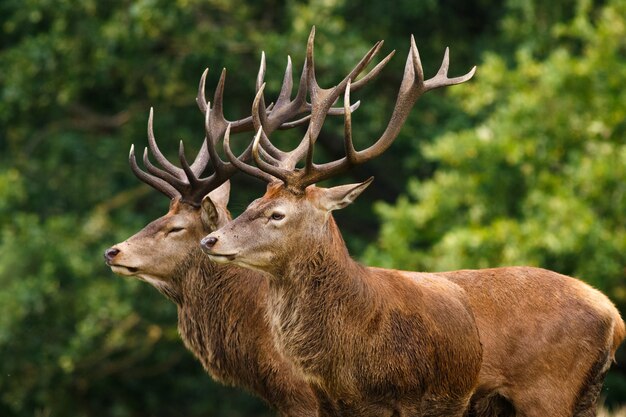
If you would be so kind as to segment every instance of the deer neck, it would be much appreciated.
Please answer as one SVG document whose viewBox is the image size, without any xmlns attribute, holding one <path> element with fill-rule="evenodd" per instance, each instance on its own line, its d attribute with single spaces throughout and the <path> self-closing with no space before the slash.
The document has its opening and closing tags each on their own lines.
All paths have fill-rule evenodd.
<svg viewBox="0 0 626 417">
<path fill-rule="evenodd" d="M 267 285 L 264 279 L 259 274 L 234 266 L 217 264 L 211 261 L 199 249 L 190 254 L 186 267 L 181 266 L 180 287 L 181 298 L 178 304 L 178 326 L 181 337 L 189 350 L 193 352 L 213 378 L 226 384 L 239 383 L 251 387 L 256 386 L 254 381 L 240 381 L 243 375 L 257 365 L 241 360 L 242 351 L 247 345 L 244 340 L 236 339 L 233 335 L 246 335 L 242 338 L 251 337 L 252 329 L 262 326 L 264 321 L 263 304 L 256 300 L 263 300 L 266 295 Z M 249 356 L 254 359 L 254 355 Z"/>
<path fill-rule="evenodd" d="M 321 281 L 328 281 L 325 285 L 339 284 L 343 286 L 350 284 L 357 273 L 362 271 L 363 267 L 353 260 L 350 256 L 344 241 L 334 219 L 330 216 L 324 228 L 324 238 L 320 240 L 306 240 L 299 246 L 304 249 L 289 256 L 275 275 L 279 286 L 287 290 L 303 290 L 308 287 L 319 287 Z M 331 280 L 326 280 L 330 276 L 335 277 Z"/>
<path fill-rule="evenodd" d="M 361 278 L 369 271 L 351 259 L 336 225 L 331 217 L 327 227 L 327 238 L 324 244 L 311 244 L 306 246 L 307 250 L 293 256 L 291 260 L 283 269 L 283 276 L 270 279 L 268 307 L 271 327 L 279 348 L 297 364 L 308 375 L 319 375 L 322 371 L 316 368 L 323 363 L 319 357 L 341 357 L 339 353 L 333 351 L 338 345 L 340 350 L 343 343 L 337 339 L 336 326 L 352 316 L 358 316 L 357 311 L 363 311 L 364 305 L 373 302 L 374 293 L 369 290 L 366 281 Z"/>
</svg>

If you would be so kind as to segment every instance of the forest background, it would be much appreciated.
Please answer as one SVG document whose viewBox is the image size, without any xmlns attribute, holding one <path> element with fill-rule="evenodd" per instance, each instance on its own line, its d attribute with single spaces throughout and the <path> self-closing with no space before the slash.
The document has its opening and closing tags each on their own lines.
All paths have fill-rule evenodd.
<svg viewBox="0 0 626 417">
<path fill-rule="evenodd" d="M 417 104 L 395 144 L 383 156 L 338 180 L 343 183 L 376 176 L 375 182 L 354 205 L 336 216 L 353 255 L 369 265 L 428 271 L 518 265 L 540 266 L 581 278 L 604 291 L 626 314 L 626 1 L 452 0 L 407 0 L 368 2 L 341 0 L 202 0 L 79 0 L 1 0 L 0 15 L 0 416 L 164 417 L 169 416 L 271 416 L 264 404 L 236 389 L 214 384 L 184 347 L 176 331 L 176 307 L 147 284 L 113 275 L 101 259 L 104 249 L 124 239 L 167 211 L 168 199 L 136 180 L 126 163 L 130 145 L 145 147 L 148 109 L 155 106 L 155 131 L 163 150 L 175 161 L 178 139 L 184 139 L 189 154 L 199 148 L 203 137 L 202 117 L 193 100 L 203 68 L 210 67 L 207 86 L 212 90 L 222 67 L 227 67 L 226 116 L 232 119 L 249 115 L 260 51 L 267 53 L 268 97 L 277 94 L 288 53 L 298 70 L 302 65 L 308 31 L 316 24 L 316 65 L 322 86 L 337 83 L 376 40 L 385 39 L 382 54 L 397 49 L 396 56 L 376 81 L 353 98 L 363 102 L 353 117 L 355 144 L 364 148 L 382 133 L 393 106 L 411 34 L 416 37 L 427 77 L 435 74 L 447 45 L 451 47 L 451 75 L 461 75 L 477 64 L 477 75 L 469 83 L 426 94 Z M 608 405 L 626 404 L 626 354 L 620 352 L 602 393 Z M 231 209 L 235 215 L 263 192 L 263 185 L 241 174 L 233 179 Z M 342 120 L 328 121 L 319 140 L 318 161 L 342 156 Z M 276 137 L 278 145 L 288 147 L 302 130 Z M 237 142 L 246 145 L 251 137 L 240 135 Z"/>
</svg>

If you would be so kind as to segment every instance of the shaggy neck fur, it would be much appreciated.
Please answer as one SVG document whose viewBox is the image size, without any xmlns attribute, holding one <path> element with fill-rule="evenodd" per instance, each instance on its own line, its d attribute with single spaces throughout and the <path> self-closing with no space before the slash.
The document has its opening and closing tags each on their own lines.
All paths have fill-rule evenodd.
<svg viewBox="0 0 626 417">
<path fill-rule="evenodd" d="M 324 242 L 312 240 L 303 245 L 308 249 L 292 255 L 281 263 L 282 274 L 276 274 L 270 282 L 270 295 L 269 304 L 272 329 L 275 335 L 280 349 L 302 369 L 311 382 L 315 383 L 315 375 L 327 375 L 339 372 L 334 362 L 341 361 L 345 354 L 341 349 L 345 345 L 341 335 L 342 324 L 351 319 L 360 321 L 376 315 L 378 302 L 363 277 L 368 274 L 368 269 L 352 260 L 334 220 L 330 217 L 325 227 L 326 238 Z"/>
<path fill-rule="evenodd" d="M 309 388 L 300 381 L 294 380 L 295 376 L 291 367 L 274 348 L 266 317 L 265 302 L 267 295 L 267 280 L 261 274 L 234 266 L 214 264 L 199 249 L 191 252 L 185 261 L 181 263 L 169 284 L 158 289 L 178 305 L 178 326 L 181 337 L 186 346 L 201 362 L 203 366 L 213 378 L 225 384 L 239 386 L 252 391 L 280 409 L 286 405 L 291 408 L 315 409 L 315 404 Z"/>
</svg>

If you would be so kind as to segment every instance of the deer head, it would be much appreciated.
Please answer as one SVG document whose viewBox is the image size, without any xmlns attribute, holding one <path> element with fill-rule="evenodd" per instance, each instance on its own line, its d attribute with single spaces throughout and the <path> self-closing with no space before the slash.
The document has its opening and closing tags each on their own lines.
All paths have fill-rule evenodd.
<svg viewBox="0 0 626 417">
<path fill-rule="evenodd" d="M 143 160 L 147 173 L 138 167 L 133 145 L 130 150 L 129 161 L 133 173 L 141 180 L 167 196 L 171 201 L 168 213 L 152 222 L 139 232 L 125 241 L 106 250 L 104 256 L 106 262 L 116 274 L 138 277 L 159 286 L 165 284 L 174 274 L 181 263 L 195 247 L 197 239 L 228 221 L 230 217 L 227 207 L 230 188 L 229 178 L 237 171 L 231 163 L 224 163 L 216 157 L 215 146 L 229 128 L 238 131 L 248 131 L 254 129 L 250 117 L 232 122 L 225 120 L 222 111 L 222 102 L 225 74 L 223 70 L 214 98 L 215 105 L 211 108 L 205 97 L 205 81 L 208 70 L 205 70 L 200 82 L 196 101 L 205 118 L 205 140 L 193 163 L 187 161 L 182 140 L 179 149 L 180 168 L 173 164 L 163 155 L 158 146 L 153 131 L 153 112 L 151 108 L 148 123 L 148 148 L 144 149 Z M 213 167 L 213 173 L 205 178 L 201 176 L 210 162 Z M 162 168 L 152 164 L 149 158 L 149 150 Z M 249 157 L 249 148 L 241 155 L 242 159 Z"/>
<path fill-rule="evenodd" d="M 248 165 L 236 159 L 230 150 L 227 137 L 224 142 L 226 154 L 232 163 L 246 173 L 265 180 L 270 184 L 265 195 L 252 203 L 240 217 L 202 239 L 202 248 L 215 262 L 232 262 L 242 266 L 276 274 L 295 253 L 308 250 L 328 244 L 329 238 L 336 242 L 336 247 L 330 250 L 346 250 L 336 228 L 330 213 L 351 203 L 371 183 L 372 177 L 363 183 L 327 188 L 318 187 L 314 184 L 342 173 L 352 166 L 363 163 L 383 153 L 397 136 L 413 105 L 422 94 L 433 89 L 465 82 L 473 76 L 476 67 L 462 77 L 448 78 L 449 52 L 446 48 L 442 64 L 436 76 L 425 81 L 419 55 L 413 36 L 405 68 L 404 75 L 390 122 L 378 140 L 367 149 L 360 151 L 353 149 L 350 97 L 354 75 L 350 74 L 333 89 L 321 89 L 315 81 L 312 32 L 307 51 L 307 59 L 310 93 L 312 108 L 308 128 L 300 145 L 290 154 L 284 154 L 277 158 L 265 151 L 265 146 L 269 141 L 264 123 L 254 123 L 258 130 L 253 143 L 252 154 L 257 167 Z M 344 97 L 344 140 L 346 156 L 338 160 L 318 165 L 313 162 L 313 149 L 325 118 L 332 105 L 342 93 Z M 302 147 L 307 147 L 305 167 L 295 168 L 296 159 L 303 154 L 299 152 Z M 255 101 L 262 102 L 260 88 Z"/>
</svg>

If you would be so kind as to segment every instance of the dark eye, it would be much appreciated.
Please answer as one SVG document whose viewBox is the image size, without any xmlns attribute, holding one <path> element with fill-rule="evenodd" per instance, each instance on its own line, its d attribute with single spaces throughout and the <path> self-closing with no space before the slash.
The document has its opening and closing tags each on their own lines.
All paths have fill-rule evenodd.
<svg viewBox="0 0 626 417">
<path fill-rule="evenodd" d="M 172 228 L 165 233 L 168 235 L 172 233 L 175 233 L 180 232 L 184 230 L 184 228 L 179 227 L 175 227 L 173 228 Z"/>
<path fill-rule="evenodd" d="M 285 214 L 279 212 L 275 212 L 270 215 L 271 219 L 277 221 L 282 220 L 285 216 Z"/>
</svg>

